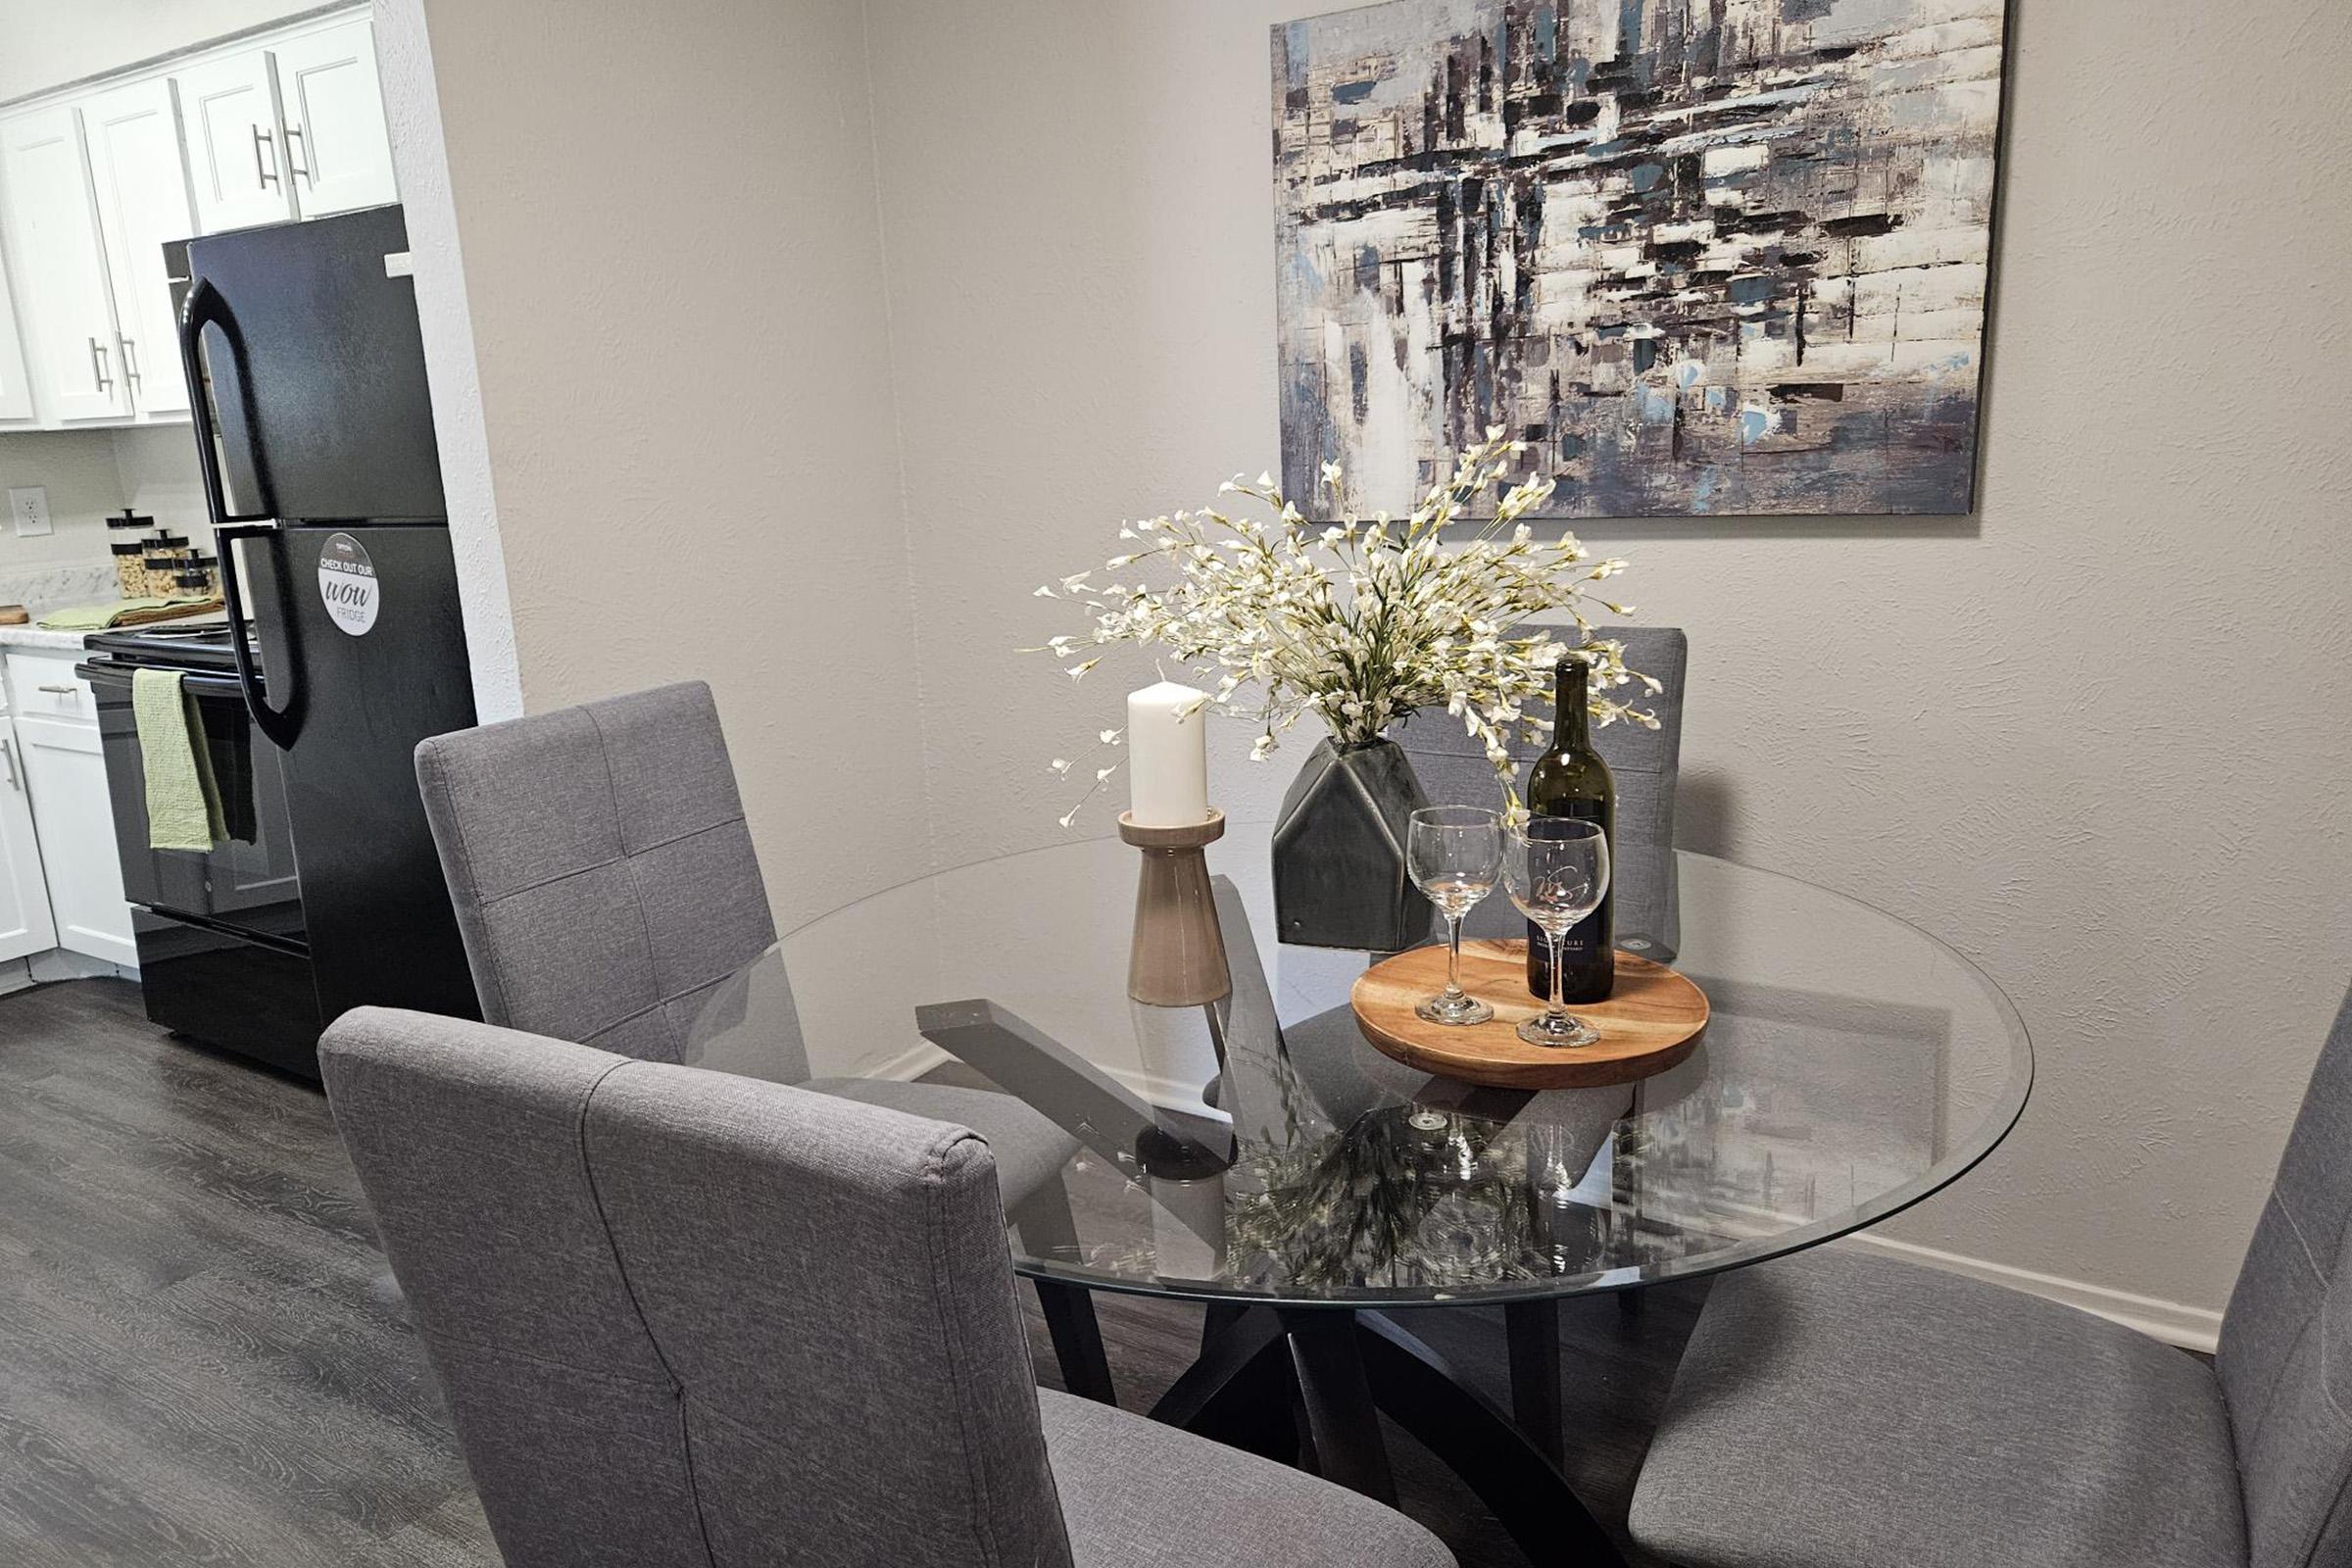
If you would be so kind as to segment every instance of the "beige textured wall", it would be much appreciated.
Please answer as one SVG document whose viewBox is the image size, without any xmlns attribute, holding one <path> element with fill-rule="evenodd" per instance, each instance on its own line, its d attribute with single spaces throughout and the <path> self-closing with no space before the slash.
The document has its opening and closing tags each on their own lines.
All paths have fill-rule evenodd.
<svg viewBox="0 0 2352 1568">
<path fill-rule="evenodd" d="M 641 14 L 427 0 L 525 696 L 533 708 L 688 673 L 710 675 L 729 720 L 779 911 L 789 920 L 936 861 L 1051 841 L 1059 801 L 1044 762 L 1111 715 L 1129 670 L 1078 689 L 1009 650 L 1055 628 L 1029 587 L 1101 559 L 1120 516 L 1198 502 L 1231 469 L 1271 463 L 1276 448 L 1266 24 L 1320 7 L 1254 0 L 845 0 L 790 6 L 701 0 Z M 1586 530 L 1633 555 L 1644 618 L 1688 626 L 1694 646 L 1685 811 L 1690 843 L 1816 879 L 1890 908 L 1968 952 L 2009 989 L 2037 1036 L 2041 1075 L 2024 1125 L 1984 1168 L 1895 1228 L 1916 1243 L 2197 1308 L 2220 1305 L 2352 952 L 2352 596 L 2345 466 L 2324 370 L 2345 348 L 2352 123 L 2339 110 L 2352 25 L 2340 7 L 2028 0 L 2014 26 L 2013 121 L 1980 516 L 1956 522 L 1651 523 Z M 1268 810 L 1298 754 L 1249 771 L 1229 745 L 1214 777 L 1230 808 Z"/>
<path fill-rule="evenodd" d="M 552 0 L 427 0 L 427 17 L 525 704 L 533 710 L 679 678 L 707 678 L 717 692 L 778 915 L 788 924 L 909 873 L 921 858 L 915 669 L 906 656 L 912 610 L 887 410 L 886 340 L 860 12 L 854 0 L 688 0 L 659 7 L 583 9 Z"/>
<path fill-rule="evenodd" d="M 1818 880 L 1889 908 L 1963 949 L 2010 991 L 2036 1036 L 2041 1073 L 2023 1126 L 1985 1167 L 1892 1229 L 1913 1243 L 2201 1308 L 2221 1305 L 2352 952 L 2352 518 L 2339 419 L 2319 371 L 2346 349 L 2352 120 L 2342 110 L 2352 13 L 2300 0 L 2252 0 L 2225 11 L 2172 0 L 2027 0 L 2013 26 L 2012 126 L 1980 517 L 1956 522 L 1658 522 L 1587 528 L 1637 563 L 1625 584 L 1647 619 L 1687 626 L 1692 641 L 1686 842 Z M 898 406 L 925 638 L 922 669 L 943 858 L 1054 837 L 1043 762 L 1113 713 L 1124 675 L 1077 691 L 1007 650 L 1052 628 L 1030 586 L 1102 559 L 1120 516 L 1198 503 L 1224 474 L 1276 457 L 1267 24 L 1330 7 L 1207 0 L 1098 4 L 873 0 L 872 38 Z M 1214 785 L 1228 803 L 1262 808 L 1297 761 L 1256 772 L 1221 759 Z"/>
</svg>

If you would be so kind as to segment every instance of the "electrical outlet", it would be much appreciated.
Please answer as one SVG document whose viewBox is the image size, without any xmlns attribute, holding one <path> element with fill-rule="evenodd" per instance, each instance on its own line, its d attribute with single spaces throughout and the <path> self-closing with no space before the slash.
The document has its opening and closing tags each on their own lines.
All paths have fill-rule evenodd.
<svg viewBox="0 0 2352 1568">
<path fill-rule="evenodd" d="M 9 509 L 17 537 L 48 536 L 53 532 L 45 487 L 33 486 L 9 489 L 8 494 Z"/>
</svg>

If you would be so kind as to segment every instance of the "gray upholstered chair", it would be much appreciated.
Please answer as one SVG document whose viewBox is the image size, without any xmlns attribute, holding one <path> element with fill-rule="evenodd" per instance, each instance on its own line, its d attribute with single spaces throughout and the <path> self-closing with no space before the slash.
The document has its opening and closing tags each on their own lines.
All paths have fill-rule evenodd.
<svg viewBox="0 0 2352 1568">
<path fill-rule="evenodd" d="M 777 937 L 714 702 L 707 685 L 690 682 L 428 739 L 416 752 L 419 783 L 486 1021 L 650 1060 L 678 1061 L 698 1004 Z M 1008 1203 L 1018 1206 L 1055 1178 L 1078 1142 L 1038 1112 L 1010 1096 L 954 1086 L 808 1076 L 801 1041 L 776 1041 L 777 1062 L 765 1075 L 973 1128 L 992 1144 Z"/>
<path fill-rule="evenodd" d="M 1615 930 L 1619 940 L 1647 937 L 1672 950 L 1680 943 L 1672 846 L 1688 662 L 1687 635 L 1678 628 L 1632 626 L 1609 629 L 1624 642 L 1627 664 L 1661 681 L 1663 691 L 1637 704 L 1657 715 L 1657 730 L 1624 722 L 1593 729 L 1593 744 L 1612 772 L 1618 796 L 1614 863 Z M 1497 805 L 1497 784 L 1481 747 L 1466 734 L 1459 722 L 1439 710 L 1417 715 L 1391 732 L 1407 754 L 1432 804 Z M 1519 936 L 1525 924 L 1504 898 L 1487 899 L 1464 923 L 1472 936 Z M 1544 747 L 1514 740 L 1512 751 L 1523 775 Z M 1548 714 L 1547 701 L 1537 710 Z"/>
<path fill-rule="evenodd" d="M 1860 1253 L 1815 1253 L 1737 1274 L 1719 1282 L 1690 1342 L 1636 1493 L 1631 1528 L 1647 1547 L 1688 1568 L 1973 1568 L 1993 1562 L 2042 1568 L 2338 1568 L 2352 1561 L 2352 1004 L 2348 998 L 2325 1048 L 2222 1326 L 2219 1355 L 2208 1363 L 2104 1320 L 2018 1293 Z"/>
<path fill-rule="evenodd" d="M 1036 1389 L 1017 1311 L 990 1148 L 962 1129 L 834 1097 L 424 1014 L 359 1008 L 327 1031 L 319 1055 L 330 1102 L 453 1415 L 498 1546 L 510 1568 L 1446 1568 L 1453 1560 L 1433 1537 L 1398 1514 L 1330 1484 L 1105 1406 Z"/>
</svg>

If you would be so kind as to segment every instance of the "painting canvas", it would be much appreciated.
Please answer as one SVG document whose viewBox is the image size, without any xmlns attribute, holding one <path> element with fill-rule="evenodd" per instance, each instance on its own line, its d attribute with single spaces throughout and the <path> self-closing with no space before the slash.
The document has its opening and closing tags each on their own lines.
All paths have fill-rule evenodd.
<svg viewBox="0 0 2352 1568">
<path fill-rule="evenodd" d="M 1275 27 L 1273 38 L 1284 479 L 1289 494 L 1308 497 L 1326 461 L 1341 464 L 1356 505 L 1403 511 L 1452 454 L 1501 425 L 1559 485 L 1545 511 L 1557 516 L 1964 514 L 1972 509 L 2002 69 L 2003 0 L 1397 0 Z"/>
</svg>

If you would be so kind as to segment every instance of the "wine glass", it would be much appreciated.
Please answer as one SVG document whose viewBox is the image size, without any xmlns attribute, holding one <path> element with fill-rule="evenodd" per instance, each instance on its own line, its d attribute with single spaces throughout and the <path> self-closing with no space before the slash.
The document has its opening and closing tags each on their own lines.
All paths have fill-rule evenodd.
<svg viewBox="0 0 2352 1568">
<path fill-rule="evenodd" d="M 1501 823 L 1495 811 L 1479 808 L 1447 806 L 1422 808 L 1411 813 L 1408 832 L 1407 862 L 1411 878 L 1447 920 L 1449 949 L 1448 981 L 1444 994 L 1424 1000 L 1415 1008 L 1417 1016 L 1431 1023 L 1469 1026 L 1492 1018 L 1492 1006 L 1466 994 L 1460 984 L 1460 938 L 1463 916 L 1493 891 L 1499 875 L 1502 853 Z"/>
<path fill-rule="evenodd" d="M 1599 1039 L 1597 1029 L 1567 1012 L 1562 996 L 1562 943 L 1569 930 L 1597 909 L 1608 890 L 1610 859 L 1606 833 L 1598 822 L 1545 816 L 1509 830 L 1504 847 L 1504 874 L 1511 902 L 1546 936 L 1550 960 L 1550 987 L 1546 1012 L 1518 1025 L 1518 1037 L 1534 1045 L 1568 1048 L 1590 1046 Z"/>
</svg>

